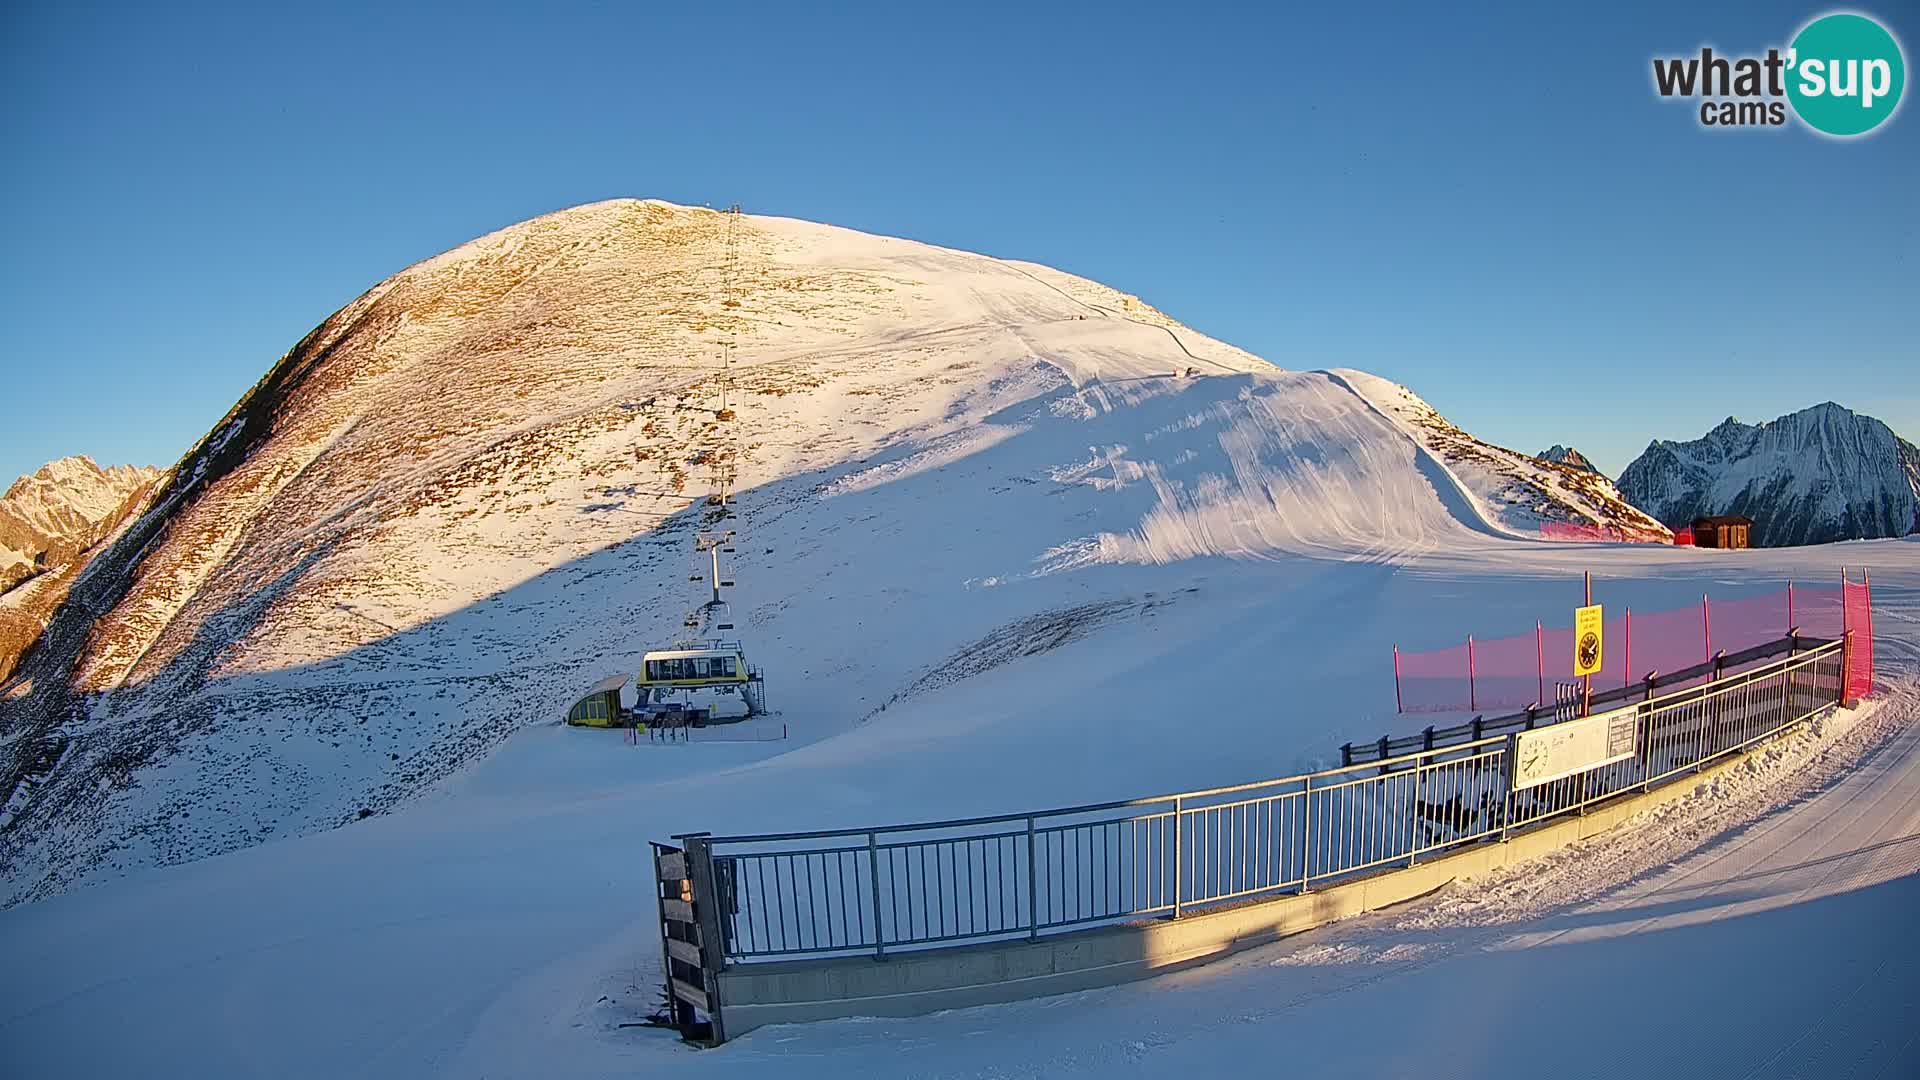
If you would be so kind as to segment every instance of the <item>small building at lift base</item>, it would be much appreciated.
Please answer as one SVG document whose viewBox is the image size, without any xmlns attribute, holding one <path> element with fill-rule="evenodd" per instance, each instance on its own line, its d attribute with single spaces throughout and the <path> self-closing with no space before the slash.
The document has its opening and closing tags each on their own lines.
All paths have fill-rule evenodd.
<svg viewBox="0 0 1920 1080">
<path fill-rule="evenodd" d="M 1751 519 L 1737 515 L 1717 515 L 1696 517 L 1691 526 L 1694 546 L 1707 548 L 1740 549 L 1748 548 L 1750 530 L 1753 524 Z"/>
<path fill-rule="evenodd" d="M 567 723 L 576 726 L 609 727 L 623 726 L 626 721 L 621 704 L 621 692 L 628 680 L 625 675 L 605 678 L 572 706 L 567 715 Z"/>
</svg>

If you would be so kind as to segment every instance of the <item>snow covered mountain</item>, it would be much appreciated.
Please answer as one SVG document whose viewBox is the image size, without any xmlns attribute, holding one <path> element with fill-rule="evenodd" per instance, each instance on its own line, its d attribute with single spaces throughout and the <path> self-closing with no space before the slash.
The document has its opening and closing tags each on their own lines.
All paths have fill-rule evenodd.
<svg viewBox="0 0 1920 1080">
<path fill-rule="evenodd" d="M 59 459 L 14 482 L 0 498 L 0 594 L 40 572 L 65 566 L 110 534 L 162 473 L 152 467 L 116 466 L 103 469 L 86 455 Z"/>
<path fill-rule="evenodd" d="M 1185 327 L 1131 296 L 1056 270 L 798 221 L 624 200 L 566 210 L 507 228 L 395 274 L 328 319 L 286 354 L 203 440 L 81 576 L 0 698 L 0 794 L 14 792 L 0 823 L 0 861 L 12 903 L 135 866 L 179 862 L 356 820 L 426 790 L 527 724 L 552 722 L 585 687 L 676 637 L 695 593 L 692 533 L 721 524 L 738 532 L 732 611 L 797 747 L 843 733 L 885 711 L 939 700 L 963 681 L 1134 621 L 1163 626 L 1211 585 L 1181 565 L 1287 556 L 1364 565 L 1535 535 L 1539 520 L 1645 521 L 1597 478 L 1475 441 L 1402 387 L 1355 371 L 1291 373 Z M 1124 682 L 1148 657 L 1123 652 L 1075 676 L 1076 688 L 1108 678 L 1142 708 L 1184 689 L 1179 681 Z M 708 497 L 723 476 L 738 495 L 729 520 Z"/>
<path fill-rule="evenodd" d="M 1577 449 L 1557 444 L 1535 456 L 1541 460 L 1588 472 L 1599 473 L 1598 469 L 1582 454 Z"/>
<path fill-rule="evenodd" d="M 1738 514 L 1754 519 L 1752 542 L 1770 546 L 1824 543 L 1840 540 L 1904 536 L 1920 527 L 1920 451 L 1878 420 L 1828 402 L 1758 425 L 1745 425 L 1730 417 L 1699 439 L 1687 442 L 1654 441 L 1621 475 L 1619 486 L 1630 502 L 1677 528 L 1701 514 Z"/>
<path fill-rule="evenodd" d="M 1537 535 L 1542 523 L 1555 522 L 1612 527 L 1623 534 L 1658 542 L 1671 542 L 1671 531 L 1624 499 L 1611 481 L 1591 468 L 1536 458 L 1485 442 L 1460 429 L 1406 387 L 1362 372 L 1342 373 L 1357 390 L 1441 462 L 1454 480 L 1468 493 L 1478 515 L 1505 531 L 1524 536 Z"/>
<path fill-rule="evenodd" d="M 56 610 L 65 602 L 72 584 L 84 573 L 89 559 L 143 506 L 165 474 L 159 469 L 118 465 L 104 470 L 83 455 L 60 460 L 18 480 L 0 500 L 0 685 L 11 675 L 24 652 L 39 638 Z"/>
</svg>

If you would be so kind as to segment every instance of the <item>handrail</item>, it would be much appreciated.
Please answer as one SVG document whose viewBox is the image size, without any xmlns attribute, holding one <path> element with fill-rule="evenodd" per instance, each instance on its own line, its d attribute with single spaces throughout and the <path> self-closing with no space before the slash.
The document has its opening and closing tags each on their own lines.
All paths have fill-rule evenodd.
<svg viewBox="0 0 1920 1080">
<path fill-rule="evenodd" d="M 971 942 L 1028 940 L 1144 918 L 1170 918 L 1287 893 L 1297 894 L 1419 861 L 1463 845 L 1499 839 L 1546 820 L 1689 775 L 1710 761 L 1743 751 L 1844 700 L 1850 637 L 1716 680 L 1632 703 L 1637 745 L 1633 754 L 1543 782 L 1515 784 L 1512 734 L 1498 734 L 1345 766 L 1214 788 L 1026 812 L 805 832 L 682 836 L 695 883 L 693 910 L 718 916 L 702 933 L 722 943 L 722 964 L 863 953 L 873 956 Z"/>
<path fill-rule="evenodd" d="M 1392 756 L 1295 775 L 1212 788 L 1066 807 L 944 820 L 795 832 L 743 834 L 709 837 L 708 842 L 713 845 L 794 841 L 950 829 L 1082 814 L 1206 798 L 1252 790 L 1306 783 L 1326 777 L 1357 772 L 1374 773 L 1443 753 L 1452 754 L 1507 741 L 1505 733 L 1476 740 L 1426 748 Z M 1746 670 L 1721 683 L 1690 687 L 1633 703 L 1654 709 L 1690 694 L 1698 700 L 1735 690 L 1748 682 L 1811 664 L 1843 648 L 1841 641 L 1826 641 L 1775 664 Z M 1525 713 L 1484 722 L 1483 727 L 1524 718 Z M 1811 642 L 1809 638 L 1790 638 L 1783 641 Z M 1729 654 L 1728 663 L 1741 654 Z M 1779 643 L 1754 648 L 1777 647 Z"/>
</svg>

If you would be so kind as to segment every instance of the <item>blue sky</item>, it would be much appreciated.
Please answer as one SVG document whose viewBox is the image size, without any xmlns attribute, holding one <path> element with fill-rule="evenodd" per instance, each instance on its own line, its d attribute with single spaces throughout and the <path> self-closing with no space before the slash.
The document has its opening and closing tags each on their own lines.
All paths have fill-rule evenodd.
<svg viewBox="0 0 1920 1080">
<path fill-rule="evenodd" d="M 480 9 L 50 5 L 16 1 L 0 12 L 0 129 L 8 167 L 0 171 L 0 474 L 10 477 L 65 454 L 169 465 L 308 328 L 392 271 L 518 219 L 598 198 L 644 196 L 790 215 L 1054 265 L 1136 293 L 1186 322 L 1291 368 L 1357 366 L 1407 383 L 1468 430 L 1525 451 L 1570 441 L 1616 472 L 1653 437 L 1693 438 L 1729 414 L 1755 421 L 1831 398 L 1920 437 L 1920 306 L 1914 285 L 1920 121 L 1911 102 L 1877 135 L 1844 143 L 1798 129 L 1708 133 L 1687 104 L 1654 97 L 1648 60 L 1700 48 L 1760 53 L 1827 8 L 1759 3 L 1449 10 L 1455 5 L 1331 5 L 1314 12 L 1113 3 L 1035 14 L 1022 5 L 700 6 L 548 4 L 537 15 Z M 1920 19 L 1907 4 L 1875 13 L 1915 52 Z"/>
</svg>

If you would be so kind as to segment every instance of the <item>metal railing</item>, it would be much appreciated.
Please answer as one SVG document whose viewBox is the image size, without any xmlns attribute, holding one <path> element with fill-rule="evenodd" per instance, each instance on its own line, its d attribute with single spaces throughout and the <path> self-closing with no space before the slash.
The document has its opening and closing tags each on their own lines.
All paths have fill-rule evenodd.
<svg viewBox="0 0 1920 1080">
<path fill-rule="evenodd" d="M 865 829 L 694 838 L 688 848 L 711 860 L 721 935 L 727 962 L 900 951 L 960 942 L 1014 940 L 1142 919 L 1165 918 L 1308 890 L 1483 840 L 1632 791 L 1647 789 L 1771 737 L 1842 699 L 1845 642 L 1841 640 L 1715 681 L 1635 703 L 1638 740 L 1633 757 L 1517 792 L 1509 784 L 1510 736 L 1495 736 L 1277 780 L 1062 809 Z"/>
</svg>

